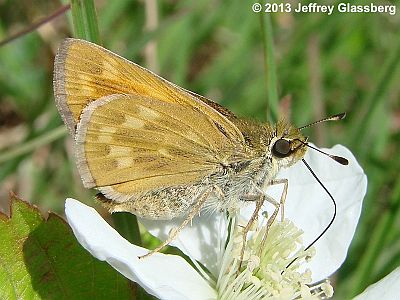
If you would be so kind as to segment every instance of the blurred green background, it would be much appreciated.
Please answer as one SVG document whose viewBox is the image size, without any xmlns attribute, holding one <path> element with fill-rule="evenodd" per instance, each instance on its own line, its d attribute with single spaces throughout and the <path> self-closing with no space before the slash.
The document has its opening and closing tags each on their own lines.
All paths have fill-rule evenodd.
<svg viewBox="0 0 400 300">
<path fill-rule="evenodd" d="M 321 147 L 328 147 L 340 143 L 351 149 L 368 175 L 368 191 L 359 225 L 346 262 L 333 279 L 337 299 L 346 299 L 362 291 L 365 287 L 383 277 L 400 264 L 400 148 L 400 79 L 400 15 L 339 13 L 329 16 L 322 14 L 275 13 L 270 16 L 252 12 L 251 5 L 256 1 L 158 1 L 152 0 L 134 1 L 124 0 L 112 1 L 95 1 L 101 42 L 107 48 L 156 72 L 174 83 L 215 100 L 241 116 L 267 121 L 267 101 L 274 103 L 274 89 L 279 103 L 276 110 L 295 124 L 301 126 L 318 119 L 344 111 L 349 115 L 344 121 L 317 126 L 309 129 L 311 140 Z M 52 210 L 62 214 L 65 197 L 74 197 L 93 206 L 93 191 L 84 190 L 75 168 L 72 140 L 66 133 L 54 104 L 52 88 L 52 76 L 54 55 L 60 41 L 67 36 L 73 36 L 70 11 L 46 22 L 36 30 L 29 30 L 33 25 L 51 16 L 68 2 L 56 1 L 0 0 L 0 42 L 25 30 L 29 32 L 0 46 L 0 208 L 8 214 L 8 193 L 13 191 L 22 198 L 39 206 L 42 211 Z M 374 4 L 397 5 L 395 1 L 375 0 Z M 368 4 L 372 1 L 354 0 L 352 4 Z M 325 4 L 336 4 L 340 1 L 324 1 Z M 286 1 L 295 5 L 299 1 Z"/>
</svg>

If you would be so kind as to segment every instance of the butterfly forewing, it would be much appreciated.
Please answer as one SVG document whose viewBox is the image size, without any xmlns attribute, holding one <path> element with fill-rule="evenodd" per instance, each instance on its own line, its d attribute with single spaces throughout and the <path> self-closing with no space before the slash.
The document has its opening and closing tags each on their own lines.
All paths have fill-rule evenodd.
<svg viewBox="0 0 400 300">
<path fill-rule="evenodd" d="M 198 182 L 203 178 L 221 169 L 221 162 L 229 161 L 231 153 L 243 151 L 243 146 L 239 141 L 231 139 L 225 135 L 226 128 L 215 125 L 209 118 L 206 113 L 175 103 L 163 102 L 157 99 L 147 97 L 140 95 L 120 95 L 116 94 L 104 97 L 90 103 L 83 111 L 78 127 L 76 135 L 78 167 L 86 187 L 106 187 L 110 186 L 113 192 L 112 196 L 116 199 L 162 187 L 173 186 Z"/>
<path fill-rule="evenodd" d="M 201 111 L 219 126 L 223 127 L 227 136 L 233 140 L 244 141 L 241 133 L 228 119 L 192 94 L 186 91 L 143 68 L 99 46 L 86 41 L 74 39 L 65 39 L 60 48 L 55 58 L 54 86 L 57 106 L 67 126 L 73 135 L 75 131 L 75 127 L 79 120 L 83 109 L 91 102 L 102 97 L 113 94 L 136 94 L 158 99 L 164 102 L 175 103 Z"/>
</svg>

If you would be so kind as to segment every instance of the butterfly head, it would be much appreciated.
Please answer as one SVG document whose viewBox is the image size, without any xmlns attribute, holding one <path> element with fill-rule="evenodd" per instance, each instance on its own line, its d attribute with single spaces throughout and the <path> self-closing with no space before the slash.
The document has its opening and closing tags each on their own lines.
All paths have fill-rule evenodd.
<svg viewBox="0 0 400 300">
<path fill-rule="evenodd" d="M 294 164 L 303 158 L 306 152 L 307 148 L 307 138 L 301 133 L 299 129 L 291 125 L 287 122 L 281 119 L 276 125 L 274 129 L 274 135 L 269 146 L 272 157 L 277 163 L 279 167 L 288 167 Z"/>
</svg>

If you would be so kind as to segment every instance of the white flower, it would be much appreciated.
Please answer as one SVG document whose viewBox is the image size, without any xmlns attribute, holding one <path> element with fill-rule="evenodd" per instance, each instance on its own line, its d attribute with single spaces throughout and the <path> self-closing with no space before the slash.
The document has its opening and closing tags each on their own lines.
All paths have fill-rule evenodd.
<svg viewBox="0 0 400 300">
<path fill-rule="evenodd" d="M 227 221 L 223 214 L 203 215 L 194 219 L 192 225 L 186 227 L 172 244 L 188 255 L 197 268 L 194 268 L 182 258 L 178 256 L 158 253 L 139 261 L 138 256 L 145 254 L 148 250 L 131 244 L 123 238 L 99 216 L 95 210 L 73 199 L 66 199 L 66 216 L 79 242 L 94 256 L 101 260 L 106 261 L 118 271 L 131 280 L 137 282 L 149 293 L 161 299 L 216 299 L 228 293 L 236 276 L 227 277 L 226 261 L 235 256 L 237 251 L 224 250 L 228 234 Z M 306 297 L 310 291 L 307 285 L 323 280 L 337 270 L 344 261 L 360 215 L 362 202 L 366 189 L 367 181 L 364 173 L 349 150 L 339 145 L 331 149 L 323 150 L 349 159 L 349 166 L 342 166 L 323 155 L 311 150 L 307 151 L 305 159 L 336 200 L 338 208 L 337 216 L 332 226 L 314 246 L 315 254 L 310 262 L 306 262 L 304 253 L 300 252 L 300 258 L 296 262 L 300 267 L 296 281 L 301 284 L 300 291 L 302 297 Z M 328 195 L 301 162 L 281 172 L 278 177 L 289 179 L 289 189 L 285 207 L 285 217 L 303 231 L 303 248 L 316 238 L 330 221 L 333 213 L 333 205 Z M 285 258 L 283 254 L 280 265 L 274 263 L 279 260 L 275 256 L 267 266 L 276 273 L 262 273 L 267 275 L 248 277 L 246 282 L 254 287 L 260 284 L 266 285 L 266 276 L 279 282 L 282 270 L 287 272 Z M 163 221 L 140 220 L 147 229 L 161 240 L 165 239 L 172 228 L 180 224 L 183 220 Z M 244 265 L 244 270 L 254 271 L 267 256 L 253 256 L 249 254 Z M 278 227 L 285 223 L 275 222 L 274 226 L 278 233 L 274 236 L 272 227 L 267 237 L 266 248 L 271 247 L 273 236 L 277 239 L 284 234 Z M 290 286 L 277 284 L 266 292 L 278 290 L 280 297 L 286 297 L 285 291 L 293 297 Z M 266 192 L 278 200 L 283 188 L 271 187 Z M 258 233 L 252 233 L 247 252 L 250 253 Z M 249 207 L 242 210 L 243 217 L 247 217 L 255 207 Z M 322 284 L 316 287 L 330 293 L 329 286 Z M 206 268 L 209 272 L 204 271 L 200 264 Z M 298 241 L 293 236 L 293 243 Z M 236 236 L 230 239 L 232 243 Z M 266 204 L 266 211 L 270 209 Z"/>
</svg>

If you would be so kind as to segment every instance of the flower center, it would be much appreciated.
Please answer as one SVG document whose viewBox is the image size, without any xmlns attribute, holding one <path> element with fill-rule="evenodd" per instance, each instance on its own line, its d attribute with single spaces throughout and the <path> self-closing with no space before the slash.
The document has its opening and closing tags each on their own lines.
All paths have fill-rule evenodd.
<svg viewBox="0 0 400 300">
<path fill-rule="evenodd" d="M 240 264 L 240 256 L 243 238 L 243 228 L 235 224 L 236 220 L 232 219 L 232 231 L 221 262 L 221 269 L 217 283 L 218 298 L 223 300 L 228 299 L 246 300 L 267 299 L 322 299 L 332 297 L 333 289 L 328 280 L 318 284 L 311 285 L 311 271 L 304 266 L 314 255 L 316 250 L 312 247 L 305 251 L 302 242 L 302 232 L 290 221 L 286 219 L 281 222 L 274 222 L 269 229 L 264 225 L 258 226 L 255 231 L 249 232 L 244 252 L 243 260 Z M 265 242 L 262 240 L 266 236 Z"/>
</svg>

